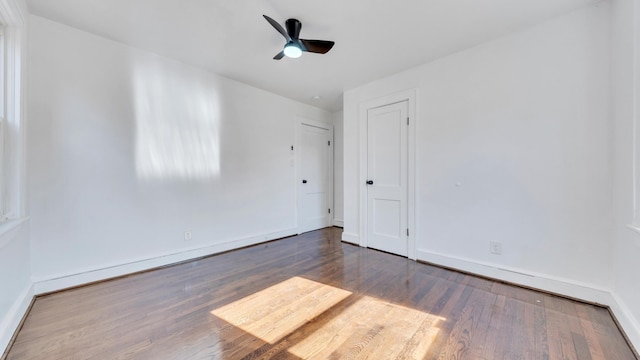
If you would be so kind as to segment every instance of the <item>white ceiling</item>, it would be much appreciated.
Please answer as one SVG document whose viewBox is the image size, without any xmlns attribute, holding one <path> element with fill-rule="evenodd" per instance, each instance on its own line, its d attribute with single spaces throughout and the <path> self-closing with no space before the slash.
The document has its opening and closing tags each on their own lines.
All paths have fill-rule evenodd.
<svg viewBox="0 0 640 360">
<path fill-rule="evenodd" d="M 385 0 L 264 0 L 259 1 L 239 0 L 27 0 L 31 13 L 136 47 L 148 50 L 293 99 L 332 111 L 342 109 L 342 94 L 345 90 L 501 36 L 578 8 L 598 2 L 594 0 Z M 306 53 L 300 58 L 276 61 L 271 58 L 282 49 L 285 39 L 262 18 L 263 13 L 282 23 L 289 17 L 298 18 L 302 23 L 301 38 L 336 41 L 336 46 L 326 55 Z M 313 95 L 321 95 L 321 100 L 312 100 Z"/>
</svg>

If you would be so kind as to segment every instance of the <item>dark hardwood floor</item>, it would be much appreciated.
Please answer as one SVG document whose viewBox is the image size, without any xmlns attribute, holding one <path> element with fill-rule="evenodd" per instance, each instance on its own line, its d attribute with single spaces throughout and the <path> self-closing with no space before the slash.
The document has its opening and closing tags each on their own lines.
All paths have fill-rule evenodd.
<svg viewBox="0 0 640 360">
<path fill-rule="evenodd" d="M 329 359 L 369 358 L 376 359 L 635 359 L 634 355 L 606 309 L 542 293 L 411 261 L 401 257 L 340 243 L 341 229 L 330 228 L 160 269 L 38 297 L 8 353 L 7 359 L 228 359 L 306 358 Z"/>
</svg>

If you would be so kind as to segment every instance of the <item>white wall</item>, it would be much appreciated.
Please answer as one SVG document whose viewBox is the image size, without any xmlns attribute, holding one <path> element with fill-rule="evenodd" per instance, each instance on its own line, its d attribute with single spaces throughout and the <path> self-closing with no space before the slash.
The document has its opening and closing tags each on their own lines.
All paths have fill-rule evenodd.
<svg viewBox="0 0 640 360">
<path fill-rule="evenodd" d="M 35 291 L 40 292 L 288 235 L 296 233 L 295 164 L 290 148 L 293 144 L 296 116 L 331 122 L 331 114 L 207 72 L 37 17 L 31 16 L 29 169 L 30 169 L 32 257 L 34 280 L 40 284 Z M 184 241 L 184 231 L 191 231 L 193 240 Z"/>
<path fill-rule="evenodd" d="M 609 5 L 603 4 L 589 7 L 528 29 L 348 91 L 344 98 L 344 142 L 345 166 L 345 240 L 359 242 L 359 221 L 358 194 L 362 185 L 358 181 L 359 150 L 358 105 L 368 100 L 411 89 L 417 89 L 416 158 L 417 258 L 596 301 L 606 301 L 612 282 L 612 217 L 609 103 Z M 502 255 L 489 254 L 489 241 L 502 241 Z"/>
<path fill-rule="evenodd" d="M 637 56 L 640 46 L 638 42 L 639 38 L 634 39 L 634 25 L 640 21 L 640 2 L 636 0 L 614 0 L 612 10 L 613 53 L 612 64 L 614 142 L 613 140 L 614 208 L 615 221 L 614 234 L 615 238 L 613 264 L 615 281 L 614 292 L 617 299 L 616 311 L 623 315 L 617 317 L 638 349 L 640 349 L 640 282 L 638 276 L 640 272 L 640 233 L 637 229 L 638 224 L 636 218 L 635 230 L 627 226 L 634 224 L 634 151 L 638 154 L 639 148 L 634 149 L 634 124 L 637 132 L 640 122 L 637 111 L 638 107 L 638 94 L 635 88 L 634 69 L 640 70 L 639 58 Z M 636 147 L 640 138 L 636 132 Z M 636 191 L 640 190 L 636 179 Z M 636 165 L 640 164 L 638 156 Z"/>
<path fill-rule="evenodd" d="M 333 224 L 336 226 L 344 226 L 344 189 L 343 172 L 344 164 L 343 160 L 344 156 L 343 145 L 344 141 L 343 136 L 343 111 L 334 113 L 334 184 L 333 188 L 334 194 L 334 217 Z"/>
<path fill-rule="evenodd" d="M 31 275 L 31 268 L 28 221 L 22 221 L 18 224 L 0 224 L 0 357 L 17 328 L 32 298 Z"/>
</svg>

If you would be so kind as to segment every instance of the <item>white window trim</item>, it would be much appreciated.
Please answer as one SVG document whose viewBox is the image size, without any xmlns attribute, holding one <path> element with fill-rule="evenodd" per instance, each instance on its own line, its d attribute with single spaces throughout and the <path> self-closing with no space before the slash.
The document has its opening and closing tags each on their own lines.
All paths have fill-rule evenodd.
<svg viewBox="0 0 640 360">
<path fill-rule="evenodd" d="M 5 149 L 8 140 L 7 138 L 6 131 L 7 126 L 5 116 L 5 96 L 6 90 L 4 86 L 0 86 L 0 174 L 8 174 L 7 161 L 5 157 L 8 153 Z M 7 201 L 9 192 L 6 186 L 7 182 L 6 176 L 0 176 L 0 221 L 7 219 L 8 210 L 10 207 Z M 0 27 L 0 69 L 5 70 L 5 60 L 4 37 L 4 23 Z M 5 73 L 3 70 L 0 74 L 0 84 L 5 85 Z"/>
<path fill-rule="evenodd" d="M 638 203 L 638 165 L 637 163 L 639 159 L 638 154 L 638 131 L 637 106 L 634 100 L 632 114 L 632 167 L 632 207 L 633 205 L 631 223 L 626 226 L 635 231 L 638 229 L 639 220 Z M 637 67 L 636 63 L 637 55 L 636 57 L 637 48 L 636 44 L 637 36 L 637 25 L 635 25 L 636 15 L 635 2 L 634 0 L 633 31 L 633 66 L 632 73 L 633 81 L 632 98 L 635 98 L 637 94 Z"/>
<path fill-rule="evenodd" d="M 16 0 L 0 0 L 0 21 L 4 26 L 3 36 L 4 44 L 4 81 L 5 85 L 4 92 L 4 114 L 0 114 L 5 120 L 3 131 L 5 138 L 5 145 L 3 151 L 3 182 L 4 200 L 7 211 L 0 221 L 13 220 L 18 220 L 26 216 L 25 180 L 25 128 L 23 118 L 23 108 L 22 104 L 23 94 L 23 78 L 22 56 L 26 53 L 24 40 L 25 26 L 25 19 L 21 8 Z"/>
</svg>

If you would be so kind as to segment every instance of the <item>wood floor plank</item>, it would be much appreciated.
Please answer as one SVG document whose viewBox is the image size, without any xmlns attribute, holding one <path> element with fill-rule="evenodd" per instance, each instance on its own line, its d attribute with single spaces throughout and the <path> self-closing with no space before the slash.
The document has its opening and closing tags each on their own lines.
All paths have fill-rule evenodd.
<svg viewBox="0 0 640 360">
<path fill-rule="evenodd" d="M 588 344 L 588 349 L 590 353 L 591 358 L 596 359 L 605 359 L 597 334 L 591 321 L 589 321 L 589 314 L 587 310 L 588 305 L 580 304 L 576 307 L 576 311 L 578 316 L 585 335 L 585 339 Z"/>
<path fill-rule="evenodd" d="M 452 329 L 446 342 L 440 351 L 439 358 L 444 359 L 454 359 L 469 358 L 472 348 L 481 344 L 484 339 L 485 332 L 480 323 L 482 317 L 482 313 L 486 310 L 486 304 L 490 294 L 486 292 L 475 291 L 475 288 L 466 305 L 463 309 L 460 315 L 455 321 Z"/>
<path fill-rule="evenodd" d="M 507 299 L 505 295 L 493 293 L 497 297 L 492 307 L 486 342 L 481 359 L 506 359 L 505 355 L 506 349 L 509 345 L 506 339 L 509 335 L 509 330 L 508 328 L 509 320 L 504 313 L 505 305 Z"/>
<path fill-rule="evenodd" d="M 341 229 L 330 228 L 222 254 L 38 297 L 32 307 L 6 356 L 6 360 L 53 359 L 358 359 L 608 359 L 637 360 L 606 309 L 453 271 L 388 254 L 341 243 Z"/>
<path fill-rule="evenodd" d="M 490 341 L 489 333 L 491 324 L 492 315 L 498 296 L 488 291 L 481 291 L 485 296 L 482 305 L 481 315 L 476 326 L 477 335 L 474 336 L 474 340 L 469 350 L 469 354 L 468 359 L 485 359 L 484 353 Z"/>
<path fill-rule="evenodd" d="M 536 304 L 534 305 L 533 318 L 533 324 L 534 330 L 533 334 L 534 348 L 535 349 L 534 356 L 535 359 L 541 359 L 546 360 L 550 359 L 548 337 L 548 331 L 545 311 L 541 300 L 536 300 Z"/>
<path fill-rule="evenodd" d="M 447 314 L 446 320 L 441 323 L 440 330 L 440 334 L 432 345 L 428 355 L 434 358 L 440 358 L 435 354 L 441 354 L 454 327 L 472 292 L 473 288 L 465 286 L 457 286 L 458 282 L 465 285 L 470 281 L 468 276 L 461 277 L 457 276 L 453 276 L 455 281 L 448 280 L 449 288 L 436 304 L 436 307 L 431 310 L 433 314 Z"/>
</svg>

